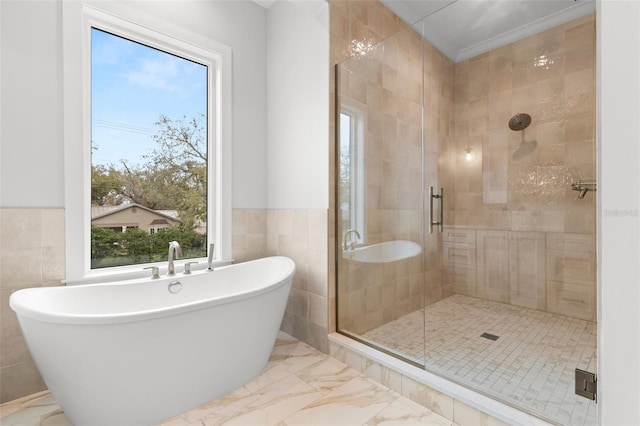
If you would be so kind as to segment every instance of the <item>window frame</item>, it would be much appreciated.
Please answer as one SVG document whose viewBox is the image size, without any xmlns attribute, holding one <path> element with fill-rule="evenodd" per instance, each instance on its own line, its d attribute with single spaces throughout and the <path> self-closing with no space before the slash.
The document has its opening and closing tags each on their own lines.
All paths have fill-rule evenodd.
<svg viewBox="0 0 640 426">
<path fill-rule="evenodd" d="M 339 116 L 339 122 L 341 122 L 341 115 L 349 116 L 349 151 L 350 171 L 349 175 L 350 181 L 350 201 L 349 216 L 350 228 L 358 230 L 361 238 L 354 237 L 357 244 L 364 244 L 366 237 L 366 214 L 364 176 L 365 169 L 364 164 L 364 144 L 365 114 L 363 109 L 359 108 L 354 105 L 343 102 L 340 107 Z M 342 146 L 342 140 L 339 145 Z M 347 230 L 342 230 L 343 233 Z"/>
<path fill-rule="evenodd" d="M 207 123 L 207 150 L 208 154 L 207 183 L 207 245 L 215 243 L 214 264 L 230 264 L 231 256 L 231 64 L 231 48 L 124 5 L 104 2 L 100 9 L 82 2 L 63 2 L 63 76 L 65 169 L 66 283 L 83 283 L 99 281 L 108 278 L 116 280 L 146 276 L 148 271 L 142 271 L 144 267 L 151 265 L 166 269 L 165 262 L 96 269 L 91 269 L 90 252 L 91 212 L 91 28 L 94 27 L 196 62 L 206 65 L 208 70 Z M 192 269 L 206 268 L 206 258 L 188 260 L 201 262 Z"/>
</svg>

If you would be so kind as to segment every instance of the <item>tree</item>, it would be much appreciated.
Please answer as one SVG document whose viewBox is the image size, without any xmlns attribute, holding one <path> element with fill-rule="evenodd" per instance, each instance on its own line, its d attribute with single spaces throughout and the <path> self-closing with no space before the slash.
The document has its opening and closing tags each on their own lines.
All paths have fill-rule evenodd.
<svg viewBox="0 0 640 426">
<path fill-rule="evenodd" d="M 92 226 L 92 258 L 97 267 L 166 259 L 168 241 L 178 240 L 185 251 L 198 257 L 206 254 L 206 236 L 195 232 L 196 227 L 207 220 L 207 147 L 206 128 L 203 124 L 204 115 L 189 119 L 185 116 L 178 120 L 161 115 L 156 123 L 158 130 L 153 137 L 157 147 L 143 156 L 141 164 L 133 164 L 126 160 L 121 160 L 119 167 L 111 165 L 92 165 L 92 204 L 97 205 L 118 205 L 128 203 L 136 203 L 154 210 L 177 210 L 181 223 L 179 227 L 164 229 L 152 235 L 139 229 L 129 228 L 122 234 Z M 92 145 L 92 150 L 97 150 L 98 146 Z M 108 249 L 100 245 L 108 245 Z"/>
<path fill-rule="evenodd" d="M 141 263 L 143 257 L 147 262 L 152 252 L 151 244 L 148 233 L 138 228 L 131 227 L 126 229 L 122 234 L 121 239 L 121 245 L 125 256 L 132 258 L 133 263 Z"/>
<path fill-rule="evenodd" d="M 122 194 L 122 187 L 123 181 L 121 173 L 111 165 L 92 164 L 91 173 L 91 203 L 94 205 L 121 205 L 125 200 Z M 92 154 L 99 149 L 97 144 L 92 140 L 91 148 Z"/>
<path fill-rule="evenodd" d="M 155 166 L 156 177 L 164 185 L 171 185 L 175 192 L 174 204 L 172 208 L 178 210 L 184 223 L 190 221 L 195 224 L 198 220 L 206 220 L 207 160 L 207 145 L 205 116 L 202 114 L 189 120 L 185 115 L 181 120 L 172 119 L 162 114 L 156 124 L 161 130 L 153 137 L 159 147 L 143 157 Z"/>
<path fill-rule="evenodd" d="M 201 123 L 204 119 L 204 114 L 197 118 L 176 120 L 162 114 L 156 124 L 159 128 L 158 133 L 153 137 L 157 145 L 156 149 L 143 156 L 145 163 L 137 166 L 130 165 L 125 159 L 121 162 L 122 195 L 131 201 L 156 210 L 161 209 L 176 210 L 180 212 L 180 218 L 182 222 L 195 224 L 200 220 L 206 220 L 207 157 L 206 128 Z"/>
<path fill-rule="evenodd" d="M 117 257 L 121 254 L 119 253 L 120 245 L 120 240 L 118 234 L 111 229 L 92 226 L 91 229 L 91 254 L 92 266 L 93 268 L 100 267 L 99 262 L 101 259 Z"/>
</svg>

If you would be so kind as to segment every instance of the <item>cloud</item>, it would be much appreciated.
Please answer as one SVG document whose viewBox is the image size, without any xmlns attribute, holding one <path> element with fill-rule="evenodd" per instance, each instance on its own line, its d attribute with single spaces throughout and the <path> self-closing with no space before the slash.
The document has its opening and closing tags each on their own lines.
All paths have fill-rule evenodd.
<svg viewBox="0 0 640 426">
<path fill-rule="evenodd" d="M 159 53 L 151 57 L 141 58 L 136 61 L 136 66 L 124 73 L 123 75 L 130 83 L 146 89 L 159 90 L 170 92 L 179 92 L 183 89 L 182 85 L 183 79 L 180 70 L 181 66 L 177 61 L 182 60 L 166 54 L 163 56 Z"/>
<path fill-rule="evenodd" d="M 92 45 L 92 63 L 95 65 L 112 66 L 116 66 L 122 63 L 131 53 L 135 49 L 137 44 L 129 40 L 92 27 L 91 35 Z"/>
<path fill-rule="evenodd" d="M 196 69 L 201 66 L 190 61 L 127 39 L 94 29 L 92 33 L 92 62 L 96 75 L 100 75 L 100 78 L 111 79 L 111 84 L 128 83 L 131 90 L 135 89 L 154 90 L 172 94 L 183 94 L 190 91 L 194 84 L 193 75 L 203 76 L 202 67 L 200 73 Z"/>
</svg>

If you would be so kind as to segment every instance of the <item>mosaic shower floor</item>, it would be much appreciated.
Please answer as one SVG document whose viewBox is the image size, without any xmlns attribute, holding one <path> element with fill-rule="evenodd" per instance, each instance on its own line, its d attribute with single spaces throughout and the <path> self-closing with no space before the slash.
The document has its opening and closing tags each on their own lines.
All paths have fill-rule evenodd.
<svg viewBox="0 0 640 426">
<path fill-rule="evenodd" d="M 334 358 L 319 352 L 307 345 L 280 332 L 268 364 L 263 373 L 251 382 L 232 393 L 195 409 L 163 422 L 161 426 L 245 425 L 249 426 L 272 425 L 365 425 L 422 424 L 436 426 L 453 426 L 452 422 L 388 388 L 368 378 Z M 4 426 L 14 425 L 27 426 L 71 426 L 70 421 L 48 391 L 0 405 L 0 424 Z"/>
<path fill-rule="evenodd" d="M 596 323 L 461 295 L 454 295 L 367 332 L 362 337 L 422 363 L 425 358 L 424 334 L 426 337 L 426 361 L 427 369 L 501 399 L 563 425 L 593 425 L 597 424 L 595 403 L 574 394 L 574 369 L 578 368 L 592 372 L 596 372 Z M 482 337 L 482 333 L 498 336 L 497 341 Z"/>
</svg>

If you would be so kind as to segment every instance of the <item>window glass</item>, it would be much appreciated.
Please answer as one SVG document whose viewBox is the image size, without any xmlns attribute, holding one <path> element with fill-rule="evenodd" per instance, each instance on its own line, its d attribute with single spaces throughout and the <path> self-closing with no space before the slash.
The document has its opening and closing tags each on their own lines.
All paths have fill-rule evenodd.
<svg viewBox="0 0 640 426">
<path fill-rule="evenodd" d="M 180 242 L 183 258 L 198 258 L 207 256 L 208 132 L 208 72 L 208 67 L 195 61 L 92 27 L 91 34 L 91 269 L 153 262 L 166 260 L 169 241 Z"/>
<path fill-rule="evenodd" d="M 356 108 L 344 106 L 344 108 L 340 113 L 339 129 L 340 149 L 340 203 L 343 233 L 350 229 L 355 229 L 359 234 L 361 238 L 357 239 L 358 244 L 364 242 L 365 236 L 365 196 L 363 175 L 364 171 L 363 133 L 364 121 L 362 112 Z"/>
</svg>

